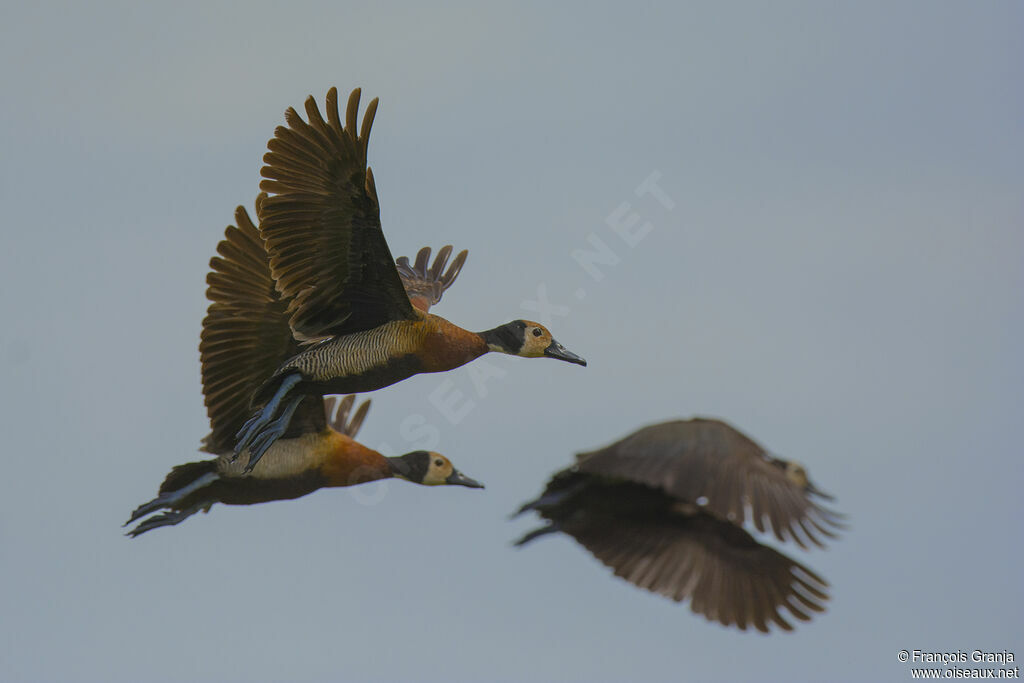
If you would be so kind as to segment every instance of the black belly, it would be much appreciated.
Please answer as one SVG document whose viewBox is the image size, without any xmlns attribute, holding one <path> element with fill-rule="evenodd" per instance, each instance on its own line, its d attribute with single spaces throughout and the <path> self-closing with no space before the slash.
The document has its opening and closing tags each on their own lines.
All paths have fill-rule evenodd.
<svg viewBox="0 0 1024 683">
<path fill-rule="evenodd" d="M 323 487 L 327 482 L 318 470 L 312 470 L 303 474 L 285 479 L 264 479 L 251 476 L 239 477 L 223 477 L 196 492 L 193 496 L 198 499 L 194 501 L 187 499 L 180 506 L 186 508 L 198 502 L 218 502 L 229 505 L 247 505 L 273 501 L 299 498 Z"/>
</svg>

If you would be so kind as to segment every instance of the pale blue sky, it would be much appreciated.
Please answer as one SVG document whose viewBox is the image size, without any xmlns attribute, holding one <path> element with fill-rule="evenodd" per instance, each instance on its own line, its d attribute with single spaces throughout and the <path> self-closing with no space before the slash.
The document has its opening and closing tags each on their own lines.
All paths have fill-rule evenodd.
<svg viewBox="0 0 1024 683">
<path fill-rule="evenodd" d="M 1024 288 L 1024 8 L 1013 2 L 813 3 L 590 4 L 420 7 L 411 3 L 102 3 L 11 3 L 0 10 L 3 133 L 0 180 L 5 246 L 0 252 L 0 399 L 8 453 L 0 490 L 0 679 L 15 681 L 909 680 L 898 650 L 1009 649 L 1024 659 L 1024 591 L 1021 587 Z M 264 146 L 286 109 L 332 86 L 381 98 L 370 149 L 386 233 L 395 255 L 449 242 L 471 251 L 462 275 L 437 312 L 471 329 L 529 316 L 540 287 L 560 309 L 550 327 L 590 367 L 492 356 L 448 375 L 421 376 L 376 393 L 361 440 L 393 455 L 422 446 L 424 434 L 487 490 L 427 489 L 396 482 L 248 508 L 224 507 L 130 542 L 119 526 L 173 465 L 193 459 L 207 425 L 200 392 L 197 346 L 207 263 L 236 205 L 254 200 Z M 517 552 L 508 543 L 536 523 L 505 518 L 579 451 L 603 445 L 645 424 L 697 414 L 723 417 L 778 454 L 802 461 L 853 522 L 849 535 L 823 552 L 781 548 L 832 581 L 830 611 L 789 635 L 742 635 L 620 581 L 567 537 L 551 537 Z M 597 238 L 616 254 L 597 282 L 570 255 Z M 607 223 L 624 203 L 653 227 L 629 247 Z M 466 417 L 454 425 L 428 397 L 459 391 Z M 674 206 L 634 191 L 653 172 Z"/>
</svg>

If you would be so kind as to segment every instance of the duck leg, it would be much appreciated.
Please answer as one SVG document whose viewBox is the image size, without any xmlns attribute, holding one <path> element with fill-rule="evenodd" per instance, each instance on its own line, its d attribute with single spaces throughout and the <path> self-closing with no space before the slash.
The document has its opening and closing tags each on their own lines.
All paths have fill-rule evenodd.
<svg viewBox="0 0 1024 683">
<path fill-rule="evenodd" d="M 541 510 L 557 506 L 574 496 L 588 485 L 588 481 L 582 481 L 578 483 L 563 489 L 552 492 L 546 492 L 538 498 L 522 505 L 516 512 L 510 515 L 509 519 L 513 519 L 528 511 L 535 510 Z"/>
<path fill-rule="evenodd" d="M 285 434 L 295 411 L 306 395 L 301 394 L 286 399 L 280 416 L 265 426 L 251 441 L 249 447 L 249 461 L 245 468 L 245 473 L 251 472 L 257 463 L 274 442 Z"/>
<path fill-rule="evenodd" d="M 236 460 L 241 453 L 251 446 L 258 435 L 269 427 L 278 412 L 282 402 L 290 391 L 301 381 L 301 373 L 292 373 L 283 378 L 274 395 L 261 410 L 251 417 L 242 427 L 236 435 L 237 440 L 232 458 L 232 462 Z M 255 462 L 251 462 L 247 472 Z"/>
<path fill-rule="evenodd" d="M 124 525 L 125 526 L 150 513 L 165 507 L 172 507 L 197 490 L 213 482 L 218 478 L 217 474 L 211 472 L 203 475 L 194 481 L 178 490 L 169 492 L 158 496 L 149 502 L 139 506 L 132 514 L 130 518 Z"/>
<path fill-rule="evenodd" d="M 159 515 L 147 519 L 125 534 L 133 538 L 150 530 L 164 526 L 175 525 L 209 505 L 209 503 L 203 502 L 186 509 L 179 511 L 169 511 Z"/>
<path fill-rule="evenodd" d="M 516 547 L 521 547 L 527 543 L 539 537 L 549 534 L 559 532 L 562 528 L 556 523 L 550 523 L 526 534 L 517 541 L 512 544 Z"/>
</svg>

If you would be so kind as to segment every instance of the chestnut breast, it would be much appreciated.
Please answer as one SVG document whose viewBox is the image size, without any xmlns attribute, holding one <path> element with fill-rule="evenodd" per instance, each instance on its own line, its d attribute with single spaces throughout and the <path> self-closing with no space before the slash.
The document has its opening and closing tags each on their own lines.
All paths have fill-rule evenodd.
<svg viewBox="0 0 1024 683">
<path fill-rule="evenodd" d="M 459 367 L 486 353 L 488 349 L 486 342 L 477 334 L 461 328 L 438 316 L 426 314 L 421 324 L 425 332 L 418 353 L 424 368 L 424 372 L 443 372 Z"/>
</svg>

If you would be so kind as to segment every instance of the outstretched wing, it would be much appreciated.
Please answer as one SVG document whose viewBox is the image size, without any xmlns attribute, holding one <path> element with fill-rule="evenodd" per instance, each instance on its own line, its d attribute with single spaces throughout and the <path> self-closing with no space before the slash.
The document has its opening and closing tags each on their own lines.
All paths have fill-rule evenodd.
<svg viewBox="0 0 1024 683">
<path fill-rule="evenodd" d="M 787 478 L 784 470 L 775 464 L 762 447 L 737 430 L 720 420 L 697 418 L 690 420 L 673 421 L 646 427 L 602 449 L 577 455 L 579 471 L 636 482 L 665 491 L 682 500 L 698 503 L 722 519 L 743 523 L 749 517 L 759 532 L 770 528 L 780 541 L 791 538 L 802 547 L 807 548 L 805 539 L 819 546 L 824 546 L 820 537 L 834 538 L 837 530 L 842 528 L 841 515 L 813 501 L 806 490 Z"/>
<path fill-rule="evenodd" d="M 281 300 L 270 274 L 268 259 L 259 231 L 244 208 L 239 206 L 235 212 L 236 225 L 226 227 L 225 237 L 217 246 L 218 256 L 211 258 L 207 294 L 211 302 L 202 325 L 200 349 L 204 396 L 212 431 L 203 441 L 202 450 L 217 454 L 229 452 L 233 449 L 236 433 L 250 415 L 250 397 L 274 372 L 281 363 L 300 350 L 288 325 L 285 302 Z M 325 424 L 322 402 L 315 397 L 306 397 L 293 418 L 292 430 L 321 430 Z M 257 214 L 265 196 L 257 198 Z"/>
<path fill-rule="evenodd" d="M 278 126 L 264 157 L 262 189 L 273 194 L 264 203 L 260 213 L 261 230 L 270 258 L 271 272 L 279 292 L 290 301 L 287 310 L 293 334 L 300 341 L 367 330 L 389 321 L 415 318 L 414 310 L 404 289 L 381 228 L 378 202 L 372 172 L 367 166 L 367 143 L 378 100 L 369 103 L 360 128 L 357 132 L 357 118 L 360 90 L 354 90 L 349 98 L 344 126 L 340 120 L 336 88 L 331 88 L 326 97 L 326 122 L 312 97 L 305 102 L 308 123 L 291 107 L 286 112 L 287 126 Z"/>
<path fill-rule="evenodd" d="M 785 630 L 793 629 L 780 608 L 800 620 L 808 620 L 813 612 L 822 612 L 828 598 L 826 581 L 796 561 L 758 542 L 739 526 L 710 514 L 689 503 L 682 503 L 662 490 L 637 483 L 616 481 L 570 468 L 554 474 L 539 498 L 523 505 L 519 512 L 533 510 L 550 523 L 525 535 L 515 545 L 523 545 L 541 536 L 558 532 L 569 534 L 616 574 L 639 587 L 679 601 L 689 599 L 693 611 L 725 625 L 746 629 L 749 624 L 766 633 L 772 623 Z"/>
<path fill-rule="evenodd" d="M 813 613 L 824 611 L 828 584 L 808 568 L 773 549 L 758 543 L 741 528 L 703 513 L 671 519 L 643 520 L 599 514 L 577 516 L 561 525 L 561 530 L 570 535 L 617 575 L 639 587 L 679 601 L 689 599 L 692 610 L 710 620 L 745 630 L 749 624 L 766 633 L 772 623 L 787 631 L 793 628 L 782 609 L 799 620 L 808 621 Z"/>
<path fill-rule="evenodd" d="M 454 282 L 462 268 L 468 255 L 468 250 L 461 251 L 445 272 L 445 266 L 453 250 L 452 245 L 446 245 L 439 250 L 432 266 L 428 269 L 431 252 L 431 247 L 422 247 L 418 253 L 414 264 L 410 264 L 408 257 L 402 256 L 396 260 L 396 266 L 412 305 L 420 311 L 427 312 L 431 306 L 440 302 L 443 294 Z"/>
<path fill-rule="evenodd" d="M 371 400 L 367 399 L 362 402 L 354 414 L 350 414 L 355 401 L 355 395 L 348 395 L 341 399 L 335 396 L 324 397 L 324 407 L 327 424 L 335 430 L 353 439 L 355 438 L 363 422 L 371 404 Z"/>
</svg>

